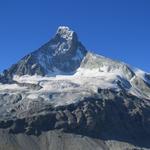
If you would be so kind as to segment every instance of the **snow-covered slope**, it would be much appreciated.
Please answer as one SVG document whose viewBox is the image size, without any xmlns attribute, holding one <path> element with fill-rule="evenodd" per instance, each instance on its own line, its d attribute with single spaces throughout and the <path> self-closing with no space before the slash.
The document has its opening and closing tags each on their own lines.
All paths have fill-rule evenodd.
<svg viewBox="0 0 150 150">
<path fill-rule="evenodd" d="M 21 113 L 28 111 L 36 104 L 41 105 L 43 110 L 43 105 L 51 105 L 54 107 L 68 105 L 73 103 L 77 103 L 83 100 L 88 97 L 92 97 L 96 95 L 100 89 L 110 89 L 114 91 L 124 91 L 124 92 L 135 96 L 142 99 L 150 99 L 150 88 L 149 79 L 146 78 L 146 73 L 138 69 L 132 69 L 127 65 L 121 62 L 114 61 L 110 59 L 88 52 L 81 63 L 80 67 L 73 73 L 68 73 L 64 74 L 58 69 L 54 72 L 45 76 L 35 75 L 21 75 L 23 76 L 15 75 L 13 77 L 13 82 L 15 83 L 9 84 L 0 84 L 0 94 L 3 98 L 3 99 L 7 100 L 7 105 L 3 107 L 4 111 L 6 109 L 9 113 L 12 109 L 16 109 L 17 106 L 22 107 L 18 111 Z M 16 97 L 20 97 L 21 94 L 21 100 L 16 102 Z M 3 103 L 3 101 L 0 102 Z"/>
<path fill-rule="evenodd" d="M 150 98 L 150 92 L 145 93 L 145 91 L 138 88 L 138 86 L 140 86 L 150 91 L 149 86 L 149 81 L 145 80 L 144 75 L 145 77 L 145 73 L 140 70 L 136 70 L 135 72 L 129 69 L 127 65 L 120 63 L 116 62 L 116 63 L 115 67 L 109 65 L 105 65 L 93 68 L 82 67 L 78 68 L 76 72 L 74 74 L 70 74 L 62 75 L 64 74 L 57 75 L 59 74 L 53 74 L 53 76 L 46 76 L 44 77 L 36 75 L 32 76 L 28 75 L 20 76 L 14 76 L 13 80 L 18 82 L 20 83 L 24 83 L 37 84 L 41 86 L 41 89 L 38 91 L 30 91 L 31 95 L 36 95 L 35 98 L 42 96 L 44 92 L 53 93 L 53 92 L 57 92 L 57 97 L 51 100 L 48 95 L 44 98 L 47 99 L 50 103 L 51 101 L 55 104 L 55 99 L 57 99 L 56 105 L 62 104 L 60 105 L 69 104 L 75 102 L 82 99 L 83 95 L 86 96 L 91 96 L 98 91 L 99 88 L 106 89 L 122 90 L 123 89 L 127 92 L 131 93 L 139 97 L 144 98 Z M 68 93 L 63 95 L 65 96 L 60 96 L 61 94 L 66 92 Z M 73 95 L 76 95 L 75 98 Z M 142 72 L 142 74 L 140 73 L 138 72 Z M 76 93 L 72 94 L 72 92 Z M 140 83 L 143 82 L 143 84 Z M 60 99 L 60 101 L 57 100 Z"/>
</svg>

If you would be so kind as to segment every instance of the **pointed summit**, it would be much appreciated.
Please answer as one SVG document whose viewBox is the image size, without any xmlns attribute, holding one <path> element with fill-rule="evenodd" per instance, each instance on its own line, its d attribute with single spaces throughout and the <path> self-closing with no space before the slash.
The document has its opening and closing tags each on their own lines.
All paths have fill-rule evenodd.
<svg viewBox="0 0 150 150">
<path fill-rule="evenodd" d="M 57 31 L 53 39 L 51 41 L 50 39 L 49 46 L 50 46 L 52 55 L 58 57 L 62 57 L 63 56 L 64 58 L 67 57 L 66 59 L 67 59 L 76 53 L 77 49 L 78 49 L 79 45 L 81 45 L 79 41 L 78 40 L 77 34 L 71 29 L 69 27 L 65 26 L 61 26 L 59 27 L 58 27 Z M 58 58 L 60 59 L 62 58 Z"/>
<path fill-rule="evenodd" d="M 10 79 L 15 75 L 20 75 L 18 76 L 25 75 L 36 75 L 34 74 L 41 75 L 50 75 L 50 76 L 54 74 L 68 73 L 75 72 L 78 67 L 79 67 L 81 62 L 85 55 L 86 55 L 87 51 L 85 48 L 78 40 L 77 34 L 72 30 L 68 27 L 64 26 L 60 26 L 57 30 L 55 36 L 48 42 L 38 49 L 39 50 L 34 51 L 23 58 L 17 63 L 7 70 L 4 71 L 4 76 Z"/>
<path fill-rule="evenodd" d="M 71 29 L 69 27 L 65 26 L 59 26 L 57 30 L 56 34 L 63 38 L 67 40 L 71 40 L 76 36 L 77 37 L 76 33 Z"/>
</svg>

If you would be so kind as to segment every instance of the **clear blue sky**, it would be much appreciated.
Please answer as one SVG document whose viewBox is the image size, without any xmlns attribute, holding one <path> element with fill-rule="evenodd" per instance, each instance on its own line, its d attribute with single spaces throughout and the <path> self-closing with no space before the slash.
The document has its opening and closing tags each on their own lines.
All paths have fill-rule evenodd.
<svg viewBox="0 0 150 150">
<path fill-rule="evenodd" d="M 8 67 L 12 64 L 17 62 L 21 58 L 28 53 L 36 49 L 49 40 L 54 34 L 58 26 L 62 25 L 66 25 L 70 27 L 75 30 L 78 34 L 79 38 L 86 47 L 91 50 L 97 53 L 119 60 L 123 61 L 129 64 L 140 68 L 150 73 L 150 0 L 0 0 L 0 71 Z"/>
</svg>

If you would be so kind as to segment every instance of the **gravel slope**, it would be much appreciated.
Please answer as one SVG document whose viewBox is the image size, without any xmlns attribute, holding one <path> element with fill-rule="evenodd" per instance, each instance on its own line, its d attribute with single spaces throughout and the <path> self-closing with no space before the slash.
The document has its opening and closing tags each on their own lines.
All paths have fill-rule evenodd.
<svg viewBox="0 0 150 150">
<path fill-rule="evenodd" d="M 6 131 L 2 131 L 1 129 L 0 134 L 0 150 L 136 150 L 141 150 L 142 149 L 140 148 L 136 147 L 133 145 L 127 143 L 114 141 L 106 141 L 100 140 L 78 135 L 68 134 L 58 131 L 52 131 L 46 132 L 42 134 L 39 136 L 31 136 L 23 134 L 18 134 L 16 135 L 12 134 L 12 135 L 7 133 Z M 149 149 L 143 148 L 142 147 L 143 150 L 147 150 Z"/>
</svg>

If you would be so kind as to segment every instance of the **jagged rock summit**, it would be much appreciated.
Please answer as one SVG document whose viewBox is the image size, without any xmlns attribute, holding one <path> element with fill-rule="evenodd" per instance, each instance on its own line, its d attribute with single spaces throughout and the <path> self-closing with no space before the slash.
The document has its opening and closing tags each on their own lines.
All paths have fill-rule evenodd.
<svg viewBox="0 0 150 150">
<path fill-rule="evenodd" d="M 5 78 L 7 75 L 9 79 L 11 77 L 14 75 L 19 75 L 19 76 L 28 74 L 29 75 L 36 75 L 34 74 L 41 75 L 48 75 L 60 73 L 71 73 L 75 71 L 80 65 L 81 62 L 83 58 L 86 54 L 87 52 L 85 48 L 78 40 L 77 34 L 72 30 L 68 27 L 62 26 L 60 26 L 57 31 L 55 35 L 52 39 L 37 50 L 29 54 L 23 58 L 16 64 L 14 64 L 11 68 L 4 72 Z"/>
<path fill-rule="evenodd" d="M 12 143 L 13 140 L 20 146 L 19 142 L 23 141 L 15 139 L 20 136 L 30 143 L 26 138 L 32 138 L 34 142 L 41 141 L 41 143 L 47 138 L 53 139 L 53 135 L 55 136 L 54 140 L 58 140 L 60 135 L 55 131 L 61 131 L 61 135 L 67 140 L 67 136 L 73 139 L 75 144 L 77 139 L 83 141 L 78 145 L 82 149 L 88 149 L 85 145 L 86 140 L 81 137 L 75 136 L 77 134 L 84 136 L 88 136 L 95 147 L 89 148 L 89 150 L 96 149 L 118 149 L 122 150 L 121 141 L 126 149 L 141 147 L 150 149 L 150 135 L 150 74 L 126 64 L 122 62 L 116 61 L 90 52 L 80 42 L 76 33 L 68 27 L 60 26 L 53 38 L 37 50 L 32 52 L 3 72 L 0 76 L 0 134 L 5 136 L 4 142 Z M 37 144 L 37 145 L 31 149 L 48 149 Z M 8 149 L 8 147 L 0 143 L 0 149 Z M 114 143 L 108 143 L 114 139 L 119 146 L 114 145 Z M 51 150 L 57 150 L 57 148 L 52 145 Z M 19 148 L 15 145 L 13 150 Z M 65 145 L 66 149 L 69 149 L 67 145 Z M 34 144 L 31 140 L 31 145 L 35 145 Z M 68 133 L 72 133 L 73 135 L 68 135 Z M 10 138 L 9 142 L 5 140 Z M 78 150 L 74 146 L 74 150 Z M 102 144 L 97 144 L 97 141 Z M 23 142 L 21 146 L 24 147 Z"/>
</svg>

